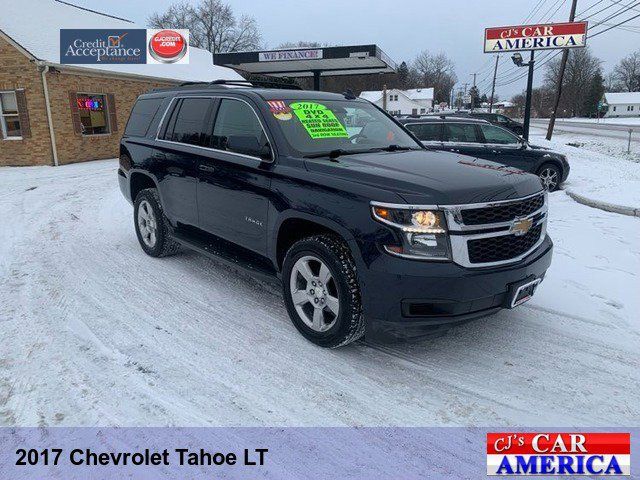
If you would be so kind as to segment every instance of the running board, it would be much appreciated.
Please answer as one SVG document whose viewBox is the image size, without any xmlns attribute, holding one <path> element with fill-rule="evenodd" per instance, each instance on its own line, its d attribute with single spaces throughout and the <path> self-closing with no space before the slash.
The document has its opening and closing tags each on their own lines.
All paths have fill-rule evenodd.
<svg viewBox="0 0 640 480">
<path fill-rule="evenodd" d="M 179 228 L 172 232 L 172 238 L 179 243 L 208 257 L 221 262 L 225 265 L 248 275 L 260 281 L 276 286 L 280 289 L 281 283 L 276 271 L 268 260 L 257 254 L 218 237 L 191 229 Z"/>
</svg>

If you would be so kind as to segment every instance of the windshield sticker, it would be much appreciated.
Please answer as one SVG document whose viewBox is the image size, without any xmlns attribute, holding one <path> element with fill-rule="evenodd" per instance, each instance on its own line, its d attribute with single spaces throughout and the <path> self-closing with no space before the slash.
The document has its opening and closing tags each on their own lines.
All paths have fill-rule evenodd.
<svg viewBox="0 0 640 480">
<path fill-rule="evenodd" d="M 276 119 L 283 121 L 290 121 L 293 117 L 291 112 L 291 108 L 286 105 L 284 101 L 280 100 L 270 100 L 272 101 L 267 101 L 270 111 Z"/>
<path fill-rule="evenodd" d="M 298 102 L 289 105 L 305 129 L 312 139 L 337 138 L 348 138 L 349 136 L 345 128 L 340 122 L 333 112 L 324 105 L 318 103 L 306 102 Z"/>
</svg>

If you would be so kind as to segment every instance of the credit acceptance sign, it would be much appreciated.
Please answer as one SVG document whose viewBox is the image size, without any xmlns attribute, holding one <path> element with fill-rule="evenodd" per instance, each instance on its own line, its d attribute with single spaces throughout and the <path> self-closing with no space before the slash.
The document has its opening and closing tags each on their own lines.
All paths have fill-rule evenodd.
<svg viewBox="0 0 640 480">
<path fill-rule="evenodd" d="M 499 27 L 487 28 L 485 32 L 484 53 L 496 53 L 529 50 L 541 50 L 585 47 L 586 43 L 588 22 L 573 22 L 565 23 Z"/>
</svg>

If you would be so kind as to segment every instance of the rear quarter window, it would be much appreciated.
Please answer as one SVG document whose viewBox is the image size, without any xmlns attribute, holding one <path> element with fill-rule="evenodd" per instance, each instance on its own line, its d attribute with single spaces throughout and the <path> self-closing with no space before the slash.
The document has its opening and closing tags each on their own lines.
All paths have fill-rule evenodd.
<svg viewBox="0 0 640 480">
<path fill-rule="evenodd" d="M 144 98 L 138 100 L 134 106 L 131 113 L 125 129 L 125 134 L 131 136 L 145 136 L 154 118 L 157 113 L 164 98 Z"/>
</svg>

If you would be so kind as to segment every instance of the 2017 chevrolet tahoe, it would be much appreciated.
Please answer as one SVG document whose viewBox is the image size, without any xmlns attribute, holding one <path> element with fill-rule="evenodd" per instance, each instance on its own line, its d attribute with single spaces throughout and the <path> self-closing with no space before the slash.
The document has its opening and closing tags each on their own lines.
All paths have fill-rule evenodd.
<svg viewBox="0 0 640 480">
<path fill-rule="evenodd" d="M 551 263 L 552 242 L 547 233 L 547 196 L 537 176 L 477 158 L 440 151 L 430 151 L 381 109 L 352 95 L 262 87 L 241 82 L 219 81 L 158 90 L 140 96 L 132 111 L 122 139 L 118 177 L 122 193 L 134 206 L 133 220 L 140 245 L 149 256 L 160 257 L 176 253 L 181 245 L 215 257 L 281 283 L 286 307 L 295 327 L 309 340 L 323 347 L 339 347 L 366 336 L 415 337 L 516 306 L 530 298 Z M 248 314 L 247 322 L 261 321 Z"/>
</svg>

